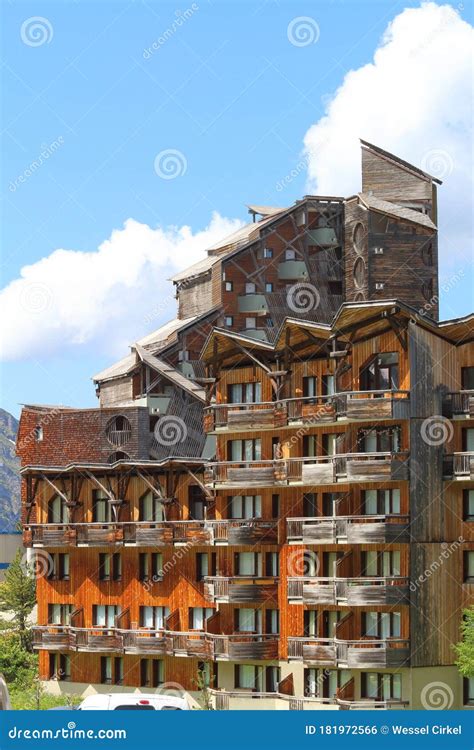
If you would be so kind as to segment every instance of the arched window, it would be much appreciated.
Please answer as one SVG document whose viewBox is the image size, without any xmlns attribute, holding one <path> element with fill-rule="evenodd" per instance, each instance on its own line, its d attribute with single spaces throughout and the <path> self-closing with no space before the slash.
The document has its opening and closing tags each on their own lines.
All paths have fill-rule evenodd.
<svg viewBox="0 0 474 750">
<path fill-rule="evenodd" d="M 121 415 L 117 415 L 111 419 L 107 424 L 105 430 L 106 437 L 110 444 L 116 447 L 120 447 L 128 443 L 131 438 L 131 434 L 132 430 L 130 421 L 125 417 Z"/>
<path fill-rule="evenodd" d="M 122 451 L 116 451 L 110 455 L 108 459 L 108 463 L 112 464 L 118 461 L 123 460 L 130 460 L 130 456 L 126 453 Z"/>
</svg>

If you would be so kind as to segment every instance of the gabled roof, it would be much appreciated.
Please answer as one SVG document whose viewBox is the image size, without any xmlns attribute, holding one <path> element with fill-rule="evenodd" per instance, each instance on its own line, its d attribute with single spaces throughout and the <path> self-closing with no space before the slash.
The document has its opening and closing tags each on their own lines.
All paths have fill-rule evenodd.
<svg viewBox="0 0 474 750">
<path fill-rule="evenodd" d="M 411 172 L 428 181 L 435 182 L 441 186 L 442 181 L 408 162 L 393 154 L 381 148 L 362 139 L 359 140 L 363 148 L 367 149 L 379 154 L 381 156 L 407 171 Z"/>
<path fill-rule="evenodd" d="M 250 204 L 246 204 L 246 206 L 249 210 L 249 213 L 260 215 L 266 217 L 274 215 L 280 213 L 285 210 L 284 208 L 258 205 Z"/>
<path fill-rule="evenodd" d="M 370 193 L 359 193 L 358 197 L 363 204 L 368 208 L 399 219 L 424 226 L 432 230 L 436 230 L 436 226 L 428 215 L 412 209 L 404 207 L 394 203 L 378 198 Z"/>
<path fill-rule="evenodd" d="M 131 353 L 111 366 L 101 371 L 92 377 L 92 381 L 99 382 L 125 376 L 131 372 L 137 365 L 137 358 L 135 353 Z"/>
<path fill-rule="evenodd" d="M 143 347 L 150 347 L 156 350 L 157 349 L 163 348 L 168 345 L 170 337 L 172 337 L 180 330 L 196 320 L 197 316 L 192 316 L 182 319 L 176 318 L 164 324 L 159 328 L 143 337 L 136 342 Z"/>
<path fill-rule="evenodd" d="M 220 256 L 207 256 L 201 260 L 172 276 L 169 280 L 175 283 L 205 274 L 211 269 L 213 265 L 220 261 Z"/>
<path fill-rule="evenodd" d="M 171 383 L 184 390 L 199 400 L 205 402 L 206 398 L 205 390 L 190 379 L 185 377 L 180 371 L 150 353 L 137 343 L 135 346 L 136 351 L 140 359 L 151 368 L 162 376 Z"/>
</svg>

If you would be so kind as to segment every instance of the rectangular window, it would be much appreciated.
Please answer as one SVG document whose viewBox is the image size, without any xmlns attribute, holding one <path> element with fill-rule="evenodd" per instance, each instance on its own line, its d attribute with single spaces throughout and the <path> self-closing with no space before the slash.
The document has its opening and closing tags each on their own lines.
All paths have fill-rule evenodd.
<svg viewBox="0 0 474 750">
<path fill-rule="evenodd" d="M 159 582 L 163 580 L 163 554 L 154 552 L 152 553 L 139 553 L 139 581 L 146 581 Z"/>
<path fill-rule="evenodd" d="M 466 367 L 461 367 L 461 384 L 462 390 L 474 390 L 474 366 L 470 366 Z"/>
<path fill-rule="evenodd" d="M 211 617 L 214 613 L 214 608 L 193 607 L 189 607 L 189 628 L 192 630 L 205 630 L 206 624 L 207 619 Z"/>
<path fill-rule="evenodd" d="M 400 514 L 400 490 L 396 488 L 395 489 L 379 490 L 362 490 L 362 500 L 363 514 L 368 515 L 381 515 Z"/>
<path fill-rule="evenodd" d="M 401 675 L 397 674 L 377 673 L 375 672 L 361 673 L 361 696 L 364 698 L 369 698 L 373 700 L 383 701 L 390 700 L 401 700 Z"/>
<path fill-rule="evenodd" d="M 271 577 L 279 577 L 279 556 L 277 552 L 265 552 L 265 575 Z"/>
<path fill-rule="evenodd" d="M 314 376 L 304 376 L 303 379 L 303 397 L 317 397 L 317 378 Z"/>
<path fill-rule="evenodd" d="M 383 639 L 400 637 L 401 631 L 401 614 L 397 612 L 379 613 L 381 612 L 364 612 L 362 615 L 362 623 L 363 635 L 367 637 L 371 637 L 375 639 Z"/>
<path fill-rule="evenodd" d="M 269 282 L 266 282 L 265 285 L 265 292 L 270 293 L 274 292 L 273 291 L 273 283 Z"/>
<path fill-rule="evenodd" d="M 164 520 L 163 504 L 160 499 L 150 491 L 144 494 L 139 500 L 139 521 L 147 521 L 160 522 Z"/>
<path fill-rule="evenodd" d="M 233 325 L 233 316 L 225 316 L 224 322 L 226 327 L 232 327 Z"/>
<path fill-rule="evenodd" d="M 273 258 L 273 249 L 265 247 L 263 251 L 263 258 L 268 259 L 269 259 Z"/>
<path fill-rule="evenodd" d="M 235 519 L 241 519 L 260 518 L 262 514 L 261 501 L 261 496 L 244 495 L 246 496 L 238 495 L 240 496 L 233 496 L 230 500 L 230 518 Z"/>
<path fill-rule="evenodd" d="M 395 577 L 401 575 L 400 568 L 400 551 L 394 551 L 378 552 L 376 551 L 370 551 L 366 552 L 362 552 L 361 556 L 363 576 L 372 577 Z"/>
<path fill-rule="evenodd" d="M 256 552 L 241 552 L 239 553 L 235 553 L 235 575 L 253 577 L 262 576 L 262 553 Z"/>
<path fill-rule="evenodd" d="M 296 253 L 294 249 L 286 249 L 284 254 L 285 260 L 285 261 L 294 260 L 295 260 L 296 256 Z"/>
<path fill-rule="evenodd" d="M 122 562 L 120 553 L 99 553 L 99 580 L 106 581 L 120 581 L 122 576 Z"/>
<path fill-rule="evenodd" d="M 262 691 L 262 667 L 258 667 L 253 665 L 243 665 L 235 664 L 234 678 L 235 688 L 255 691 L 259 692 Z"/>
<path fill-rule="evenodd" d="M 205 577 L 209 575 L 209 557 L 207 552 L 205 553 L 196 553 L 196 581 L 202 581 Z"/>
<path fill-rule="evenodd" d="M 101 656 L 100 659 L 101 683 L 104 684 L 112 684 L 112 657 L 108 656 Z"/>
<path fill-rule="evenodd" d="M 474 452 L 474 428 L 467 428 L 462 430 L 462 441 L 463 451 L 468 452 Z"/>
<path fill-rule="evenodd" d="M 256 329 L 257 326 L 256 321 L 256 317 L 246 317 L 245 320 L 245 329 L 250 330 Z"/>
<path fill-rule="evenodd" d="M 159 606 L 140 606 L 139 611 L 139 619 L 140 627 L 147 628 L 154 630 L 161 630 L 166 629 L 166 620 L 170 613 L 169 607 Z"/>
<path fill-rule="evenodd" d="M 251 282 L 246 282 L 245 285 L 245 294 L 254 294 L 256 291 L 256 287 L 255 283 Z"/>
<path fill-rule="evenodd" d="M 279 634 L 279 610 L 275 609 L 266 609 L 265 612 L 265 632 L 268 634 Z"/>
<path fill-rule="evenodd" d="M 261 402 L 261 382 L 248 382 L 246 383 L 239 383 L 228 385 L 227 398 L 229 404 L 252 403 L 257 403 Z"/>
<path fill-rule="evenodd" d="M 464 489 L 463 492 L 463 517 L 465 521 L 474 521 L 474 489 Z"/>
<path fill-rule="evenodd" d="M 58 625 L 70 625 L 70 617 L 72 610 L 72 605 L 68 604 L 48 604 L 48 623 Z"/>
<path fill-rule="evenodd" d="M 70 664 L 70 659 L 69 655 L 57 653 L 49 653 L 49 680 L 66 681 L 71 679 Z"/>
<path fill-rule="evenodd" d="M 324 456 L 334 456 L 337 452 L 337 442 L 339 435 L 338 433 L 333 433 L 329 434 L 323 434 L 322 439 L 322 448 Z"/>
<path fill-rule="evenodd" d="M 141 658 L 140 661 L 140 687 L 159 687 L 164 681 L 164 662 L 160 659 Z"/>
<path fill-rule="evenodd" d="M 262 633 L 261 624 L 261 610 L 249 608 L 234 609 L 234 625 L 236 632 L 257 633 Z"/>
<path fill-rule="evenodd" d="M 92 491 L 92 508 L 93 522 L 98 523 L 111 523 L 111 506 L 108 497 L 101 489 L 97 489 Z"/>
<path fill-rule="evenodd" d="M 191 485 L 188 490 L 188 503 L 190 519 L 193 520 L 203 520 L 205 516 L 205 501 L 202 489 L 197 485 Z"/>
<path fill-rule="evenodd" d="M 230 292 L 234 291 L 233 290 L 233 282 L 231 281 L 226 281 L 225 284 L 225 291 Z"/>
<path fill-rule="evenodd" d="M 331 374 L 324 374 L 322 377 L 322 396 L 329 396 L 334 395 L 335 391 L 335 376 Z"/>
<path fill-rule="evenodd" d="M 465 551 L 464 554 L 464 582 L 471 584 L 474 584 L 474 551 Z"/>
<path fill-rule="evenodd" d="M 50 565 L 47 572 L 47 578 L 51 580 L 70 580 L 70 560 L 69 553 L 58 553 L 50 555 Z"/>
<path fill-rule="evenodd" d="M 304 636 L 311 637 L 315 637 L 318 635 L 317 624 L 318 618 L 318 614 L 317 610 L 304 610 Z"/>
<path fill-rule="evenodd" d="M 92 609 L 93 619 L 93 625 L 99 627 L 104 627 L 111 628 L 115 627 L 115 618 L 121 613 L 121 609 L 120 605 L 93 605 Z"/>
<path fill-rule="evenodd" d="M 469 678 L 464 678 L 463 685 L 464 705 L 468 705 L 470 706 L 474 705 L 474 676 Z"/>
<path fill-rule="evenodd" d="M 259 437 L 258 439 L 236 440 L 228 441 L 228 448 L 229 460 L 239 462 L 257 460 L 261 460 L 261 441 Z"/>
<path fill-rule="evenodd" d="M 265 669 L 265 688 L 266 692 L 274 693 L 278 692 L 278 688 L 280 680 L 280 668 L 275 666 L 267 666 Z"/>
</svg>

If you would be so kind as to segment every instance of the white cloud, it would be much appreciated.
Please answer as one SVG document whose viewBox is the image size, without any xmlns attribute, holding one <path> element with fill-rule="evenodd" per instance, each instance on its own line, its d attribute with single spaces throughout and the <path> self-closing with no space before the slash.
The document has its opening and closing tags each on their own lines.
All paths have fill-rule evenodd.
<svg viewBox="0 0 474 750">
<path fill-rule="evenodd" d="M 240 220 L 228 220 L 214 212 L 207 227 L 194 234 L 189 226 L 154 229 L 130 218 L 93 252 L 58 249 L 39 261 L 21 269 L 20 276 L 0 292 L 0 316 L 2 320 L 2 359 L 13 360 L 67 351 L 68 346 L 99 344 L 102 350 L 114 356 L 123 354 L 128 344 L 174 316 L 176 308 L 172 283 L 166 280 L 174 273 L 204 257 L 206 249 L 241 226 Z"/>
<path fill-rule="evenodd" d="M 405 9 L 389 24 L 371 62 L 347 73 L 342 84 L 328 104 L 325 115 L 307 131 L 304 141 L 308 168 L 309 191 L 325 195 L 350 195 L 360 190 L 360 137 L 400 156 L 443 180 L 439 193 L 440 264 L 446 273 L 450 264 L 459 265 L 470 259 L 472 244 L 472 177 L 473 173 L 472 126 L 472 51 L 474 44 L 474 30 L 452 6 L 427 2 L 416 8 Z"/>
</svg>

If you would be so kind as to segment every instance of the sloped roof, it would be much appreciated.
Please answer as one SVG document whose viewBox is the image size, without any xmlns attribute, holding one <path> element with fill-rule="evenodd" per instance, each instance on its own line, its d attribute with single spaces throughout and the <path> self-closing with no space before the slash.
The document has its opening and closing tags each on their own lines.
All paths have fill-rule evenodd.
<svg viewBox="0 0 474 750">
<path fill-rule="evenodd" d="M 432 182 L 435 182 L 440 185 L 443 184 L 441 180 L 433 176 L 410 163 L 391 153 L 381 148 L 362 139 L 359 140 L 363 148 L 373 151 L 388 160 L 393 162 L 407 171 L 413 172 L 420 177 Z"/>
<path fill-rule="evenodd" d="M 378 198 L 371 194 L 367 193 L 359 193 L 359 198 L 366 207 L 397 218 L 424 226 L 430 229 L 436 230 L 436 226 L 429 216 L 418 211 Z"/>
<path fill-rule="evenodd" d="M 212 266 L 220 260 L 219 256 L 208 256 L 206 257 L 171 277 L 169 280 L 175 283 L 192 277 L 198 276 L 207 272 L 212 268 Z"/>
<path fill-rule="evenodd" d="M 133 353 L 128 355 L 114 364 L 98 373 L 92 377 L 92 380 L 98 382 L 108 380 L 126 375 L 134 369 L 137 363 L 137 359 L 135 353 Z"/>
<path fill-rule="evenodd" d="M 155 348 L 161 348 L 168 344 L 170 338 L 179 330 L 195 320 L 198 316 L 192 316 L 182 319 L 176 318 L 166 323 L 159 328 L 143 337 L 137 341 L 138 345 L 145 347 L 152 346 Z"/>
<path fill-rule="evenodd" d="M 254 213 L 266 217 L 275 215 L 285 210 L 284 208 L 258 205 L 250 204 L 246 204 L 247 208 L 248 208 L 250 213 Z"/>
<path fill-rule="evenodd" d="M 141 360 L 173 384 L 189 393 L 199 400 L 205 402 L 206 398 L 205 390 L 190 379 L 185 377 L 181 372 L 167 363 L 146 351 L 146 350 L 136 342 L 135 347 L 136 351 Z"/>
</svg>

